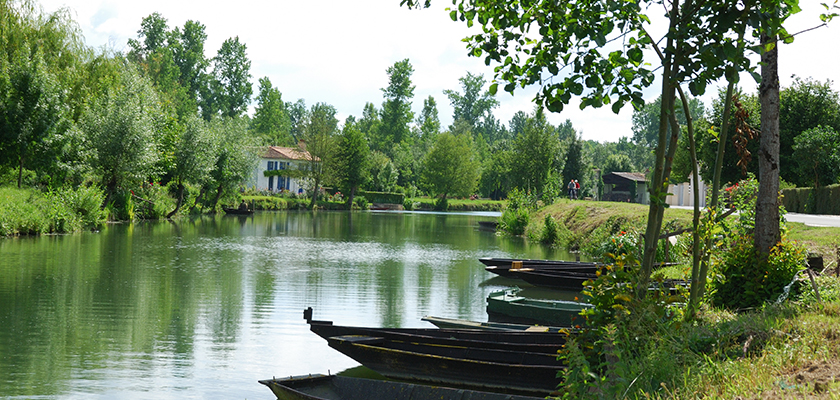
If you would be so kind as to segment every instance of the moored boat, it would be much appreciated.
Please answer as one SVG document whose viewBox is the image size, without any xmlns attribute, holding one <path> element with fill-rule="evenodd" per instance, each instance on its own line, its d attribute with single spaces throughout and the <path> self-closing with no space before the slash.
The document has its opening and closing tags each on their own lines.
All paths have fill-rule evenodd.
<svg viewBox="0 0 840 400">
<path fill-rule="evenodd" d="M 472 329 L 401 328 L 377 328 L 334 325 L 331 321 L 322 321 L 312 320 L 312 311 L 311 307 L 304 311 L 304 316 L 309 324 L 310 330 L 326 340 L 332 337 L 354 335 L 381 337 L 385 339 L 427 344 L 489 349 L 496 349 L 551 354 L 556 354 L 565 342 L 567 335 L 557 330 L 552 331 L 544 330 L 520 331 L 491 331 Z"/>
<path fill-rule="evenodd" d="M 259 383 L 268 386 L 279 400 L 428 400 L 451 399 L 474 400 L 536 400 L 540 398 L 524 396 L 477 391 L 436 386 L 430 386 L 407 383 L 332 375 L 313 375 L 295 376 L 283 379 L 275 379 L 260 380 Z"/>
<path fill-rule="evenodd" d="M 549 287 L 566 290 L 579 291 L 583 289 L 584 282 L 591 280 L 597 279 L 598 276 L 596 272 L 583 272 L 563 270 L 545 269 L 522 268 L 510 270 L 511 275 L 535 286 Z"/>
<path fill-rule="evenodd" d="M 442 329 L 476 329 L 493 331 L 548 332 L 565 332 L 570 329 L 567 327 L 560 327 L 539 325 L 527 324 L 520 324 L 496 322 L 482 322 L 459 319 L 454 319 L 430 316 L 426 316 L 420 319 L 429 322 Z"/>
<path fill-rule="evenodd" d="M 479 261 L 483 263 L 486 271 L 505 277 L 512 278 L 519 278 L 513 272 L 521 269 L 544 270 L 561 270 L 566 271 L 595 273 L 604 264 L 592 262 L 566 261 L 542 260 L 521 259 L 499 258 L 480 258 Z"/>
<path fill-rule="evenodd" d="M 541 324 L 557 326 L 565 326 L 582 325 L 583 318 L 579 316 L 580 312 L 593 306 L 587 303 L 561 300 L 543 300 L 526 298 L 517 295 L 519 288 L 512 288 L 490 293 L 487 299 L 487 311 L 491 318 L 498 318 L 506 321 Z"/>
<path fill-rule="evenodd" d="M 335 336 L 328 339 L 329 346 L 337 350 L 370 369 L 390 378 L 474 387 L 483 390 L 507 390 L 544 396 L 554 390 L 558 384 L 557 372 L 565 367 L 555 355 L 539 353 L 425 344 L 384 339 L 380 337 L 354 336 Z"/>
<path fill-rule="evenodd" d="M 227 214 L 234 215 L 250 215 L 254 213 L 254 211 L 250 209 L 246 209 L 234 208 L 223 207 L 223 211 Z"/>
</svg>

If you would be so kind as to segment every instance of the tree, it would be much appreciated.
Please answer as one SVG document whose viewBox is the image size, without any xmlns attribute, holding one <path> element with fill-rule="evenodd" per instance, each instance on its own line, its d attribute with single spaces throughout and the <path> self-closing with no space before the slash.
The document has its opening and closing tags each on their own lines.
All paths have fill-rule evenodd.
<svg viewBox="0 0 840 400">
<path fill-rule="evenodd" d="M 466 76 L 459 78 L 464 94 L 451 90 L 444 90 L 444 94 L 448 97 L 453 108 L 453 121 L 464 120 L 473 132 L 477 134 L 481 120 L 491 116 L 492 109 L 498 106 L 498 102 L 493 95 L 488 91 L 482 91 L 486 82 L 482 74 L 474 75 L 468 71 Z"/>
<path fill-rule="evenodd" d="M 371 184 L 371 189 L 375 191 L 388 192 L 392 192 L 397 184 L 399 173 L 396 167 L 387 155 L 377 151 L 373 151 L 371 155 L 370 168 Z"/>
<path fill-rule="evenodd" d="M 251 62 L 247 56 L 247 48 L 245 44 L 239 42 L 239 36 L 225 40 L 213 61 L 214 66 L 213 73 L 213 106 L 211 110 L 220 112 L 223 117 L 232 118 L 241 116 L 246 110 L 253 92 L 252 86 L 250 82 L 250 74 Z"/>
<path fill-rule="evenodd" d="M 214 164 L 218 144 L 213 135 L 208 130 L 204 121 L 194 114 L 185 118 L 183 131 L 178 136 L 178 140 L 175 146 L 173 175 L 172 180 L 177 184 L 176 206 L 166 217 L 171 218 L 183 207 L 185 190 L 188 183 L 202 185 L 207 181 Z"/>
<path fill-rule="evenodd" d="M 370 150 L 364 136 L 353 121 L 348 120 L 345 124 L 340 135 L 338 136 L 334 166 L 336 178 L 340 188 L 347 193 L 348 199 L 348 206 L 352 206 L 355 195 L 358 189 L 369 180 L 370 160 Z"/>
<path fill-rule="evenodd" d="M 315 207 L 320 190 L 320 186 L 327 176 L 328 166 L 335 150 L 335 137 L 338 121 L 335 117 L 336 111 L 334 107 L 325 103 L 316 103 L 309 111 L 304 128 L 304 134 L 306 149 L 311 156 L 308 162 L 308 175 L 313 183 L 312 188 L 310 210 Z"/>
<path fill-rule="evenodd" d="M 541 87 L 536 99 L 552 111 L 561 111 L 573 96 L 579 98 L 581 108 L 611 104 L 615 113 L 629 102 L 638 108 L 644 105 L 642 90 L 653 83 L 653 74 L 644 58 L 646 50 L 652 50 L 661 66 L 661 102 L 657 143 L 651 176 L 651 200 L 645 232 L 645 243 L 637 295 L 643 298 L 653 266 L 656 248 L 664 214 L 666 191 L 676 150 L 679 127 L 675 117 L 677 88 L 682 100 L 686 98 L 679 85 L 686 84 L 694 97 L 704 94 L 707 85 L 723 76 L 737 76 L 738 71 L 755 69 L 739 50 L 748 29 L 757 29 L 763 11 L 727 2 L 672 2 L 665 5 L 668 22 L 667 35 L 661 40 L 654 39 L 647 30 L 650 20 L 643 12 L 656 2 L 525 2 L 519 1 L 493 2 L 458 0 L 450 15 L 454 20 L 459 19 L 471 26 L 478 21 L 482 31 L 464 39 L 472 55 L 485 57 L 485 63 L 497 62 L 495 81 L 489 88 L 493 94 L 501 81 L 507 91 L 539 83 Z M 420 0 L 401 0 L 402 5 L 420 6 Z M 773 26 L 780 27 L 780 20 L 771 20 Z M 428 6 L 431 0 L 424 0 L 421 5 Z"/>
<path fill-rule="evenodd" d="M 514 156 L 510 158 L 510 171 L 513 175 L 513 181 L 517 187 L 536 196 L 541 197 L 551 174 L 552 169 L 555 165 L 554 160 L 559 150 L 559 143 L 552 127 L 547 123 L 544 113 L 538 108 L 526 121 L 521 133 L 517 136 L 512 145 L 512 152 Z"/>
<path fill-rule="evenodd" d="M 41 169 L 34 156 L 41 150 L 43 154 L 49 137 L 67 130 L 68 126 L 64 123 L 67 110 L 58 85 L 52 75 L 46 69 L 40 56 L 37 53 L 33 59 L 23 59 L 9 68 L 7 79 L 0 78 L 0 141 L 0 165 L 14 165 L 18 168 L 17 186 L 22 187 L 22 176 L 24 168 Z"/>
<path fill-rule="evenodd" d="M 584 180 L 586 176 L 583 165 L 582 149 L 581 140 L 575 135 L 569 139 L 566 146 L 567 148 L 565 157 L 565 161 L 561 175 L 562 175 L 562 182 L 566 183 L 574 179 L 580 181 Z M 585 186 L 582 181 L 581 187 Z"/>
<path fill-rule="evenodd" d="M 282 99 L 282 95 L 278 89 L 272 86 L 271 82 L 268 77 L 264 77 L 259 80 L 260 86 L 255 109 L 254 115 L 250 122 L 251 129 L 260 137 L 262 144 L 271 145 L 292 145 L 295 141 L 293 140 L 290 132 L 291 128 L 291 121 L 286 110 L 286 105 Z"/>
<path fill-rule="evenodd" d="M 307 116 L 307 108 L 304 99 L 298 99 L 295 103 L 287 102 L 285 107 L 287 111 L 290 121 L 290 133 L 294 141 L 296 142 L 303 138 L 303 134 L 305 123 Z"/>
<path fill-rule="evenodd" d="M 208 81 L 206 70 L 209 66 L 210 62 L 206 57 L 204 51 L 204 45 L 207 39 L 204 25 L 196 21 L 188 20 L 180 31 L 177 27 L 174 32 L 177 39 L 177 44 L 174 50 L 174 61 L 180 70 L 180 83 L 186 90 L 192 100 L 198 105 L 201 93 Z"/>
<path fill-rule="evenodd" d="M 236 194 L 241 186 L 252 174 L 256 166 L 257 158 L 253 151 L 255 147 L 247 133 L 246 123 L 243 119 L 235 118 L 214 118 L 209 125 L 210 133 L 216 143 L 213 166 L 210 172 L 210 178 L 204 186 L 199 198 L 206 192 L 216 192 L 213 198 L 209 203 L 211 210 L 215 210 L 219 202 L 224 196 Z"/>
<path fill-rule="evenodd" d="M 629 157 L 625 154 L 610 154 L 604 164 L 601 173 L 605 175 L 614 172 L 632 172 L 632 162 Z M 564 180 L 565 182 L 565 175 Z"/>
<path fill-rule="evenodd" d="M 474 192 L 479 174 L 479 164 L 472 149 L 472 136 L 465 134 L 456 135 L 447 132 L 439 134 L 433 146 L 423 162 L 423 171 L 422 178 L 424 183 L 430 191 L 445 200 L 448 195 L 455 195 L 468 196 Z"/>
<path fill-rule="evenodd" d="M 393 155 L 393 147 L 410 138 L 410 131 L 408 125 L 414 118 L 411 109 L 411 100 L 414 95 L 415 86 L 411 83 L 411 76 L 414 70 L 408 59 L 397 62 L 386 70 L 389 77 L 389 86 L 382 89 L 385 99 L 382 106 L 381 115 L 382 124 L 378 133 L 378 138 L 381 142 L 381 146 L 374 146 L 375 149 L 386 152 L 386 154 Z"/>
<path fill-rule="evenodd" d="M 840 133 L 832 128 L 819 125 L 817 127 L 807 130 L 799 135 L 794 139 L 793 156 L 800 170 L 798 174 L 802 179 L 806 176 L 812 177 L 806 183 L 815 187 L 836 183 L 840 174 Z"/>
<path fill-rule="evenodd" d="M 430 95 L 425 101 L 424 99 L 423 108 L 416 122 L 419 127 L 421 134 L 421 139 L 425 141 L 433 140 L 435 135 L 437 135 L 440 131 L 440 122 L 435 99 Z"/>
<path fill-rule="evenodd" d="M 124 190 L 133 187 L 154 174 L 153 168 L 158 158 L 154 145 L 154 117 L 159 113 L 158 98 L 149 81 L 141 76 L 131 65 L 126 65 L 119 73 L 116 87 L 108 90 L 104 96 L 98 99 L 85 114 L 80 122 L 81 127 L 87 136 L 87 143 L 92 154 L 92 165 L 106 191 L 106 203 L 120 188 Z"/>
<path fill-rule="evenodd" d="M 725 122 L 723 117 L 726 100 L 726 90 L 720 90 L 717 98 L 713 101 L 708 118 L 709 129 L 701 129 L 697 130 L 698 156 L 700 160 L 700 173 L 706 180 L 714 177 L 719 141 L 723 140 L 725 145 L 720 174 L 720 182 L 736 183 L 746 176 L 739 164 L 741 157 L 734 144 L 736 140 L 744 141 L 746 145 L 745 149 L 751 154 L 756 154 L 758 150 L 758 140 L 747 139 L 745 129 L 723 138 L 721 134 L 721 128 Z M 748 117 L 742 121 L 737 121 L 734 113 L 730 112 L 730 117 L 726 122 L 730 127 L 740 126 L 744 128 L 749 127 L 753 130 L 757 130 L 760 125 L 760 104 L 756 95 L 743 93 L 740 89 L 734 88 L 732 93 L 735 98 L 734 108 L 741 110 L 741 115 Z M 744 160 L 747 172 L 758 173 L 757 160 L 750 156 L 749 160 Z"/>
<path fill-rule="evenodd" d="M 805 132 L 820 126 L 832 129 L 836 132 L 840 132 L 840 94 L 831 88 L 831 81 L 821 82 L 795 77 L 791 86 L 783 89 L 780 94 L 779 132 L 780 138 L 779 160 L 781 178 L 798 186 L 804 186 L 814 181 L 812 171 L 804 171 L 797 168 L 800 160 L 795 154 L 794 147 L 796 138 Z"/>
<path fill-rule="evenodd" d="M 643 108 L 633 111 L 632 122 L 633 141 L 637 144 L 653 149 L 657 144 L 659 118 L 659 114 L 662 104 L 660 95 L 656 100 L 646 103 Z M 704 116 L 704 105 L 698 98 L 689 98 L 689 111 L 691 116 L 695 119 L 702 119 Z M 677 121 L 682 128 L 686 125 L 686 118 L 681 103 L 675 105 L 676 117 Z"/>
</svg>

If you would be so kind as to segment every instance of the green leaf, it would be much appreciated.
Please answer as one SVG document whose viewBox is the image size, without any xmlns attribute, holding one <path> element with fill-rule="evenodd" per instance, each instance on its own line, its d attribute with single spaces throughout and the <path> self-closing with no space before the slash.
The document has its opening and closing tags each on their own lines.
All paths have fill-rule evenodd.
<svg viewBox="0 0 840 400">
<path fill-rule="evenodd" d="M 495 83 L 495 82 L 490 85 L 488 90 L 491 95 L 496 95 L 498 87 L 498 83 Z"/>
</svg>

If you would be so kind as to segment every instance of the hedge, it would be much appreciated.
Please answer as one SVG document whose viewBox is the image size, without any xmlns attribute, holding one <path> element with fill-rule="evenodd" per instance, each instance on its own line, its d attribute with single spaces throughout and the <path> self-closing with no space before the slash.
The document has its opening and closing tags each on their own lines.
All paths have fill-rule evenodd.
<svg viewBox="0 0 840 400">
<path fill-rule="evenodd" d="M 376 192 L 363 191 L 359 191 L 358 196 L 364 196 L 366 200 L 370 203 L 389 204 L 398 204 L 402 205 L 405 200 L 405 194 L 398 193 Z"/>
<path fill-rule="evenodd" d="M 782 190 L 782 204 L 788 212 L 830 215 L 840 215 L 840 184 L 836 184 L 818 188 L 795 188 Z"/>
</svg>

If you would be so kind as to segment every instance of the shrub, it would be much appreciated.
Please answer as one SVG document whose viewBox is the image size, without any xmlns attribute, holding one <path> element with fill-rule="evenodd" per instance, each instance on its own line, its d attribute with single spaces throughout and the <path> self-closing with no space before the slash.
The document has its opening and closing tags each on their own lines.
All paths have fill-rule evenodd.
<svg viewBox="0 0 840 400">
<path fill-rule="evenodd" d="M 511 235 L 517 235 L 515 236 L 523 235 L 530 220 L 530 213 L 527 209 L 521 208 L 514 209 L 506 208 L 502 213 L 499 220 L 499 228 L 503 231 Z"/>
<path fill-rule="evenodd" d="M 164 217 L 175 207 L 176 199 L 170 194 L 177 185 L 168 185 L 165 187 L 157 183 L 144 183 L 140 188 L 133 193 L 135 201 L 135 216 L 140 219 L 159 219 Z M 185 193 L 185 201 L 182 207 L 186 208 L 194 202 L 194 195 L 192 195 L 192 191 L 188 189 Z M 177 190 L 175 190 L 175 196 L 177 196 Z"/>
<path fill-rule="evenodd" d="M 558 241 L 559 235 L 558 230 L 558 224 L 550 214 L 546 214 L 544 220 L 544 224 L 540 239 L 542 243 L 550 244 L 554 244 Z"/>
<path fill-rule="evenodd" d="M 369 206 L 367 199 L 363 196 L 357 196 L 355 197 L 354 198 L 354 202 L 359 209 L 366 210 L 370 207 Z"/>
<path fill-rule="evenodd" d="M 435 200 L 435 203 L 434 210 L 439 211 L 444 211 L 448 210 L 449 206 L 448 205 L 448 199 L 445 197 L 440 197 Z"/>
<path fill-rule="evenodd" d="M 740 309 L 760 306 L 769 301 L 775 301 L 800 270 L 804 268 L 806 252 L 802 246 L 795 242 L 785 239 L 771 249 L 767 260 L 762 260 L 755 249 L 752 236 L 747 236 L 734 241 L 722 255 L 721 279 L 716 281 L 713 288 L 713 301 L 715 305 L 733 309 Z M 793 287 L 794 292 L 799 288 Z"/>
</svg>

